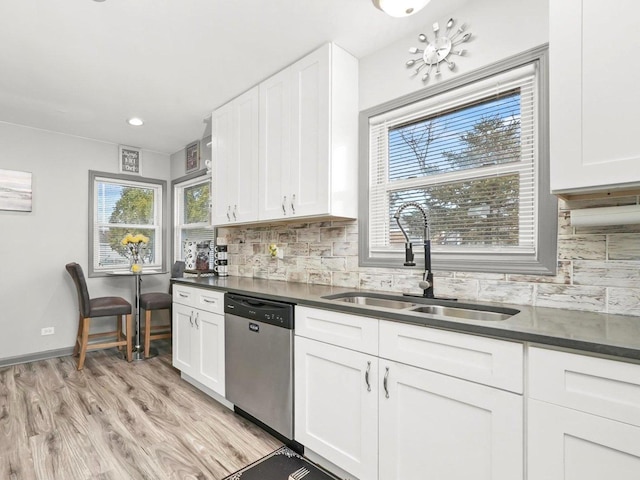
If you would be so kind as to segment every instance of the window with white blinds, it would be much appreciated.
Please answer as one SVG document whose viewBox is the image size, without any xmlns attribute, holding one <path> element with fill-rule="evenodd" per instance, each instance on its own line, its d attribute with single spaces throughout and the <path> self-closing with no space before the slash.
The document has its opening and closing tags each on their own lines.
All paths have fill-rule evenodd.
<svg viewBox="0 0 640 480">
<path fill-rule="evenodd" d="M 214 240 L 214 230 L 211 226 L 210 218 L 211 212 L 211 176 L 201 175 L 197 177 L 185 180 L 178 180 L 173 186 L 174 198 L 174 260 L 184 260 L 184 253 L 183 246 L 185 241 L 201 242 Z"/>
<path fill-rule="evenodd" d="M 548 160 L 540 151 L 546 125 L 541 129 L 541 96 L 540 61 L 533 61 L 408 104 L 368 117 L 368 212 L 366 236 L 368 256 L 362 265 L 383 266 L 374 259 L 396 260 L 404 251 L 405 239 L 393 215 L 407 202 L 416 202 L 427 212 L 432 251 L 436 268 L 490 271 L 515 271 L 513 267 L 504 269 L 499 263 L 520 260 L 523 265 L 521 272 L 550 273 L 548 267 L 540 268 L 539 222 L 541 205 L 554 202 L 540 202 L 541 192 L 541 156 Z M 418 208 L 404 208 L 399 219 L 413 244 L 417 246 L 423 243 L 424 219 Z M 546 266 L 555 265 L 554 261 L 545 259 Z"/>
<path fill-rule="evenodd" d="M 126 250 L 121 241 L 129 232 L 133 235 L 142 234 L 150 239 L 141 252 L 144 266 L 164 268 L 163 224 L 164 214 L 163 210 L 164 200 L 165 182 L 151 179 L 132 179 L 131 176 L 104 174 L 97 172 L 90 172 L 91 221 L 90 226 L 90 275 L 130 269 L 130 262 Z"/>
</svg>

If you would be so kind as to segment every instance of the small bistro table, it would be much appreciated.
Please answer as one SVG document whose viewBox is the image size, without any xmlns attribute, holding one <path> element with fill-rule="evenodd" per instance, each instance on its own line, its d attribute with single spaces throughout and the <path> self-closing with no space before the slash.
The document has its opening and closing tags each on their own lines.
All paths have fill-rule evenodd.
<svg viewBox="0 0 640 480">
<path fill-rule="evenodd" d="M 144 360 L 144 347 L 141 342 L 141 333 L 140 322 L 141 314 L 140 301 L 142 277 L 146 275 L 154 275 L 168 273 L 160 270 L 148 269 L 143 268 L 140 272 L 134 273 L 128 270 L 109 272 L 109 275 L 120 276 L 126 276 L 135 277 L 134 285 L 135 285 L 134 307 L 135 315 L 135 343 L 132 350 L 133 356 L 133 360 Z"/>
</svg>

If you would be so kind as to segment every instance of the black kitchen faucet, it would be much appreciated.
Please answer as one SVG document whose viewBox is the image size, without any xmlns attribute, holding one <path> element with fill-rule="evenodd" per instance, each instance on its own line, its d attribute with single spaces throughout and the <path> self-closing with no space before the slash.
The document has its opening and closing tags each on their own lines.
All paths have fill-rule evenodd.
<svg viewBox="0 0 640 480">
<path fill-rule="evenodd" d="M 402 226 L 400 220 L 400 216 L 403 210 L 409 207 L 414 207 L 420 211 L 424 220 L 424 234 L 423 238 L 424 246 L 424 254 L 425 270 L 423 276 L 423 280 L 419 283 L 419 287 L 423 289 L 423 297 L 428 298 L 434 298 L 433 281 L 433 275 L 431 271 L 431 257 L 430 232 L 427 214 L 424 208 L 419 204 L 415 202 L 407 202 L 400 206 L 394 215 L 395 219 L 405 238 L 405 266 L 415 266 L 414 255 L 411 242 L 406 232 Z"/>
</svg>

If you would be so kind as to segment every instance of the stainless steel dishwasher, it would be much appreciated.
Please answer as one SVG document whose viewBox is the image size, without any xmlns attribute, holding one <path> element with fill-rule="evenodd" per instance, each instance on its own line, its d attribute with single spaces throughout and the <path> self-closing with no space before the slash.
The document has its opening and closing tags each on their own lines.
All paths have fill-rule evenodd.
<svg viewBox="0 0 640 480">
<path fill-rule="evenodd" d="M 293 305 L 279 302 L 241 295 L 226 293 L 225 298 L 225 356 L 226 398 L 235 405 L 236 409 L 249 415 L 287 439 L 293 439 L 293 340 L 294 312 Z"/>
</svg>

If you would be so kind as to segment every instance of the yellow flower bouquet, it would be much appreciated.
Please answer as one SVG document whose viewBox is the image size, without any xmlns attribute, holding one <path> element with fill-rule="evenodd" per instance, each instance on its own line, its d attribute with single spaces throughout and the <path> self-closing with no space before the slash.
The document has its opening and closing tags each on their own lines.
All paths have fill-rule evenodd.
<svg viewBox="0 0 640 480">
<path fill-rule="evenodd" d="M 149 238 L 141 234 L 132 235 L 131 233 L 127 233 L 127 235 L 122 239 L 121 244 L 126 247 L 125 254 L 130 258 L 131 264 L 131 271 L 134 273 L 139 273 L 142 269 L 142 261 L 141 252 L 149 241 Z"/>
</svg>

